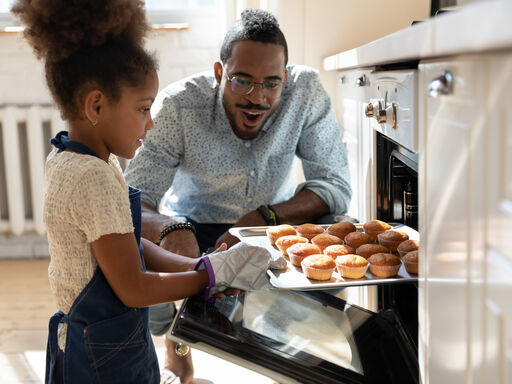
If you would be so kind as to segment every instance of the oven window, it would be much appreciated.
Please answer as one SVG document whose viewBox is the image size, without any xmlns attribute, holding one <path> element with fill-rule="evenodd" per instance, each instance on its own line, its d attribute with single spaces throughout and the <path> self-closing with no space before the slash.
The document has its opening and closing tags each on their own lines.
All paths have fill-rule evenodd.
<svg viewBox="0 0 512 384">
<path fill-rule="evenodd" d="M 377 218 L 384 221 L 394 223 L 401 223 L 418 230 L 418 184 L 417 180 L 418 160 L 418 155 L 408 150 L 377 132 L 376 138 L 377 199 Z"/>
</svg>

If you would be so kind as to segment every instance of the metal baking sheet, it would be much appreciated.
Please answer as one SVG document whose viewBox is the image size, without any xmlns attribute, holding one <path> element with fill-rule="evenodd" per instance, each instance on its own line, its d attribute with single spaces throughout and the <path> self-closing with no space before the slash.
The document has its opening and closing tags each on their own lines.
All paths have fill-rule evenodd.
<svg viewBox="0 0 512 384">
<path fill-rule="evenodd" d="M 320 281 L 309 279 L 305 276 L 300 268 L 296 267 L 287 259 L 287 264 L 286 268 L 282 270 L 268 270 L 271 285 L 279 289 L 313 290 L 352 286 L 370 285 L 393 284 L 417 281 L 417 275 L 410 275 L 405 269 L 404 265 L 401 266 L 397 276 L 389 278 L 383 278 L 375 276 L 368 270 L 364 277 L 360 279 L 343 279 L 335 269 L 330 280 Z M 249 244 L 261 246 L 267 248 L 270 252 L 280 254 L 281 252 L 275 247 L 270 244 L 266 236 L 266 230 L 268 226 L 262 227 L 233 227 L 228 230 L 232 235 Z M 419 240 L 419 233 L 415 230 L 402 224 L 394 224 L 390 223 L 394 229 L 402 231 L 408 234 L 410 239 L 415 240 Z M 355 224 L 358 231 L 363 231 L 362 224 Z M 331 224 L 321 226 L 327 228 Z"/>
</svg>

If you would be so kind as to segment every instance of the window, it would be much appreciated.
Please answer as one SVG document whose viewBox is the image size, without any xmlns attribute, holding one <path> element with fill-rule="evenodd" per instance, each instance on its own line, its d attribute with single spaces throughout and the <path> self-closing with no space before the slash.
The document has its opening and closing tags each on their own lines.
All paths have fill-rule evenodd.
<svg viewBox="0 0 512 384">
<path fill-rule="evenodd" d="M 148 19 L 151 24 L 157 24 L 179 22 L 186 22 L 191 18 L 199 16 L 212 15 L 217 9 L 219 0 L 145 0 L 145 3 Z M 10 14 L 10 10 L 15 0 L 0 0 L 0 30 L 10 26 L 20 25 Z"/>
</svg>

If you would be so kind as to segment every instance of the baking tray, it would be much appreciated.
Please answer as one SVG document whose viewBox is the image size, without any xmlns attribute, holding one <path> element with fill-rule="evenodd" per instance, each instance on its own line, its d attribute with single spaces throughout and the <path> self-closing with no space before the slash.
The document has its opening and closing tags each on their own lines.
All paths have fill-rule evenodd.
<svg viewBox="0 0 512 384">
<path fill-rule="evenodd" d="M 397 276 L 389 278 L 383 278 L 375 276 L 368 271 L 365 276 L 359 279 L 343 279 L 335 269 L 330 280 L 320 281 L 309 279 L 303 274 L 300 268 L 296 267 L 287 259 L 287 263 L 286 268 L 282 270 L 268 270 L 271 285 L 279 289 L 313 290 L 352 286 L 394 284 L 417 281 L 417 275 L 410 275 L 405 269 L 404 265 L 401 266 Z M 265 247 L 273 254 L 282 254 L 279 250 L 270 244 L 266 236 L 267 225 L 262 227 L 233 227 L 228 230 L 232 235 L 249 244 Z M 415 230 L 402 224 L 397 224 L 389 223 L 394 229 L 402 231 L 408 234 L 410 240 L 419 240 L 419 233 Z M 355 225 L 358 231 L 363 231 L 363 224 L 356 223 Z M 331 225 L 320 225 L 325 228 Z"/>
</svg>

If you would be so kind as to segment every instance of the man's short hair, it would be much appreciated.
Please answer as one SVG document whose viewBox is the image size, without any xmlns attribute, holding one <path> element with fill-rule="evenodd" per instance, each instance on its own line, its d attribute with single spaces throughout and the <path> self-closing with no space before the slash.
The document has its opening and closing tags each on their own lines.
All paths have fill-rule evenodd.
<svg viewBox="0 0 512 384">
<path fill-rule="evenodd" d="M 224 63 L 228 60 L 231 54 L 234 43 L 242 41 L 251 41 L 276 44 L 280 45 L 284 48 L 285 66 L 288 61 L 288 53 L 286 40 L 275 17 L 267 11 L 255 9 L 247 9 L 242 12 L 241 18 L 234 23 L 228 31 L 223 41 L 220 54 L 220 60 Z"/>
</svg>

